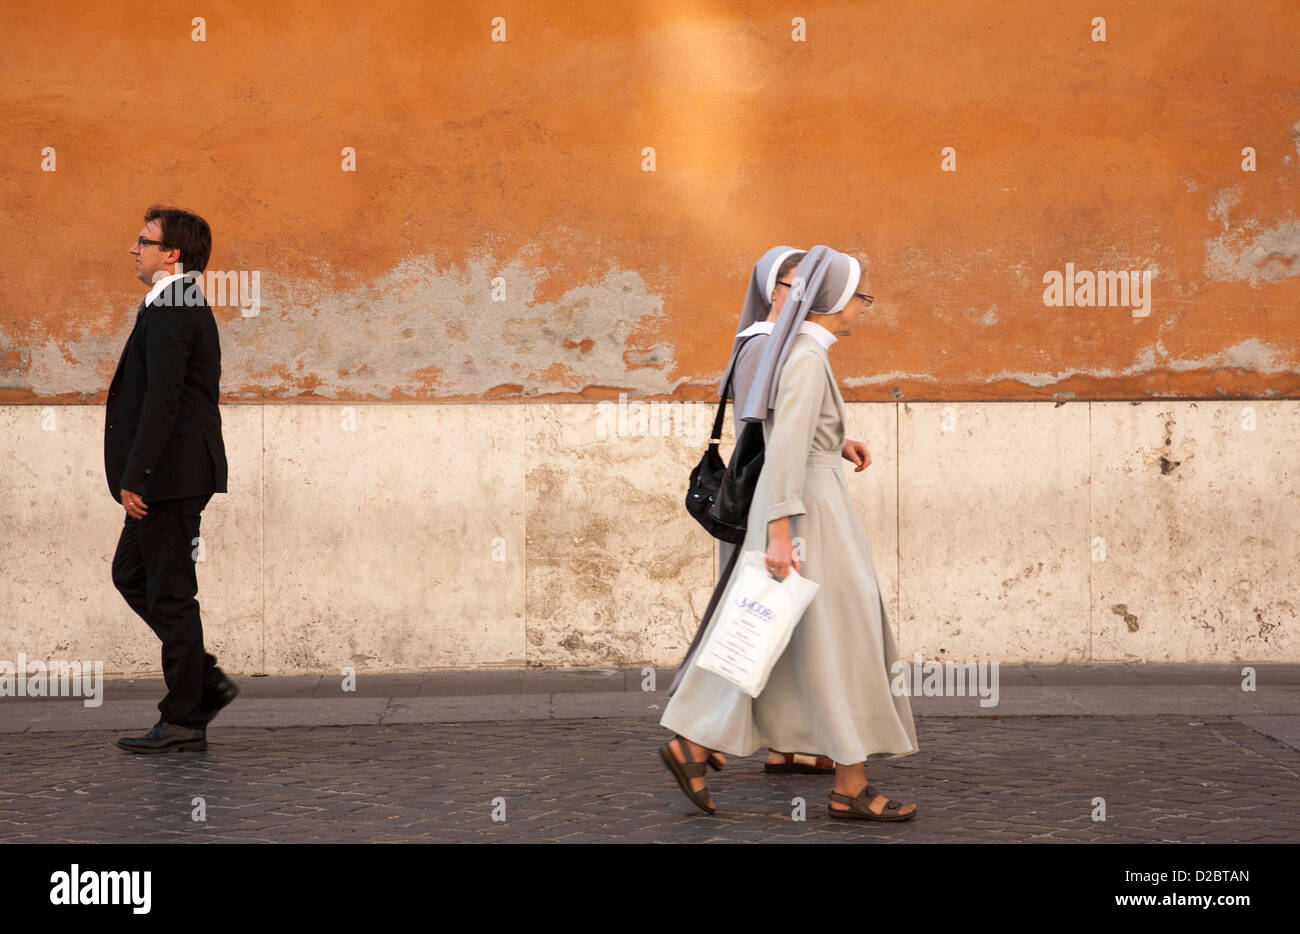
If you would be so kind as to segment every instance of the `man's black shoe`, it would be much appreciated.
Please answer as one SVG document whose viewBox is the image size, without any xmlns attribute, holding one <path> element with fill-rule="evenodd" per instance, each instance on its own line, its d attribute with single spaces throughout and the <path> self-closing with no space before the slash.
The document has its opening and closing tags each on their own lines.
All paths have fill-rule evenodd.
<svg viewBox="0 0 1300 934">
<path fill-rule="evenodd" d="M 223 676 L 216 686 L 211 695 L 204 695 L 208 702 L 201 704 L 200 711 L 204 719 L 205 726 L 213 720 L 219 711 L 230 704 L 239 695 L 239 688 L 227 677 Z"/>
<path fill-rule="evenodd" d="M 188 728 L 178 725 L 161 721 L 144 737 L 122 737 L 117 742 L 118 748 L 137 753 L 164 753 L 174 751 L 203 751 L 207 749 L 205 728 Z"/>
</svg>

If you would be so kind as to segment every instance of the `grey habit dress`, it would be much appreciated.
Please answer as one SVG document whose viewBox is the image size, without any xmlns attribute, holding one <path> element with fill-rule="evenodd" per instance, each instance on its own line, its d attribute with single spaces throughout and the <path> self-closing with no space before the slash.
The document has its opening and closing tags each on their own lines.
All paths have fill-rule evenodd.
<svg viewBox="0 0 1300 934">
<path fill-rule="evenodd" d="M 804 539 L 800 574 L 821 584 L 759 698 L 751 698 L 725 679 L 699 668 L 692 657 L 661 719 L 661 725 L 701 745 L 733 755 L 748 756 L 760 748 L 816 750 L 843 764 L 910 755 L 919 751 L 908 696 L 891 693 L 891 666 L 898 657 L 865 531 L 855 511 L 841 465 L 845 411 L 825 348 L 811 334 L 799 332 L 798 319 L 785 329 L 788 347 L 780 369 L 771 417 L 764 421 L 765 460 L 748 517 L 744 550 L 766 552 L 768 522 L 791 516 L 791 539 Z M 737 571 L 733 571 L 718 606 L 725 605 Z M 717 613 L 703 632 L 707 639 Z M 777 354 L 769 339 L 767 353 Z M 807 315 L 806 304 L 795 316 Z"/>
</svg>

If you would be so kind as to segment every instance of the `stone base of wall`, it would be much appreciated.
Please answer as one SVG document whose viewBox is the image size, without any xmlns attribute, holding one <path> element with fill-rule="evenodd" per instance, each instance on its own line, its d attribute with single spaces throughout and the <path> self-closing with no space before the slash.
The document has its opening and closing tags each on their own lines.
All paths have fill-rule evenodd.
<svg viewBox="0 0 1300 934">
<path fill-rule="evenodd" d="M 684 512 L 685 483 L 704 446 L 712 405 L 711 404 L 223 405 L 231 487 L 204 511 L 199 576 L 206 643 L 231 673 L 287 673 L 513 667 L 574 668 L 676 665 L 708 600 L 718 568 L 714 543 Z M 849 435 L 867 442 L 873 465 L 846 477 L 869 540 L 900 652 L 928 657 L 1013 663 L 1300 661 L 1299 483 L 1300 403 L 1244 402 L 850 404 Z M 102 659 L 106 673 L 158 671 L 158 642 L 112 588 L 109 566 L 124 514 L 108 493 L 102 462 L 103 406 L 0 406 L 0 659 Z"/>
</svg>

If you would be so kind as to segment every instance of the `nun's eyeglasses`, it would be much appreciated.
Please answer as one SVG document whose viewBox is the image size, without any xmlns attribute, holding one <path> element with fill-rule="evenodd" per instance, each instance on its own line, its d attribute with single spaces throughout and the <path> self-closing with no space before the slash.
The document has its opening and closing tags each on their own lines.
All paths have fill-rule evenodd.
<svg viewBox="0 0 1300 934">
<path fill-rule="evenodd" d="M 874 300 L 873 296 L 862 293 L 855 292 L 853 296 L 864 301 L 867 306 L 871 306 Z M 788 288 L 791 287 L 792 283 L 778 281 L 775 285 L 783 285 Z"/>
</svg>

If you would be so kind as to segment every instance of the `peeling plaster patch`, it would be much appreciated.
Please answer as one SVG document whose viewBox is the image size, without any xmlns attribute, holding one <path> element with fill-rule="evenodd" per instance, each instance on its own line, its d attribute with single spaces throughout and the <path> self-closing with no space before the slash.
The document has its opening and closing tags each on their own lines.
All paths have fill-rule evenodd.
<svg viewBox="0 0 1300 934">
<path fill-rule="evenodd" d="M 1137 375 L 1157 369 L 1181 371 L 1236 368 L 1258 373 L 1289 372 L 1294 368 L 1282 349 L 1254 337 L 1233 345 L 1220 353 L 1191 359 L 1172 360 L 1158 341 L 1156 349 L 1146 348 L 1134 364 L 1122 369 L 1105 368 L 1065 370 L 1054 373 L 1033 373 L 1021 371 L 1003 371 L 986 377 L 986 382 L 1005 380 L 1019 381 L 1035 388 L 1042 388 L 1075 376 L 1111 379 Z"/>
<path fill-rule="evenodd" d="M 1205 275 L 1218 281 L 1247 281 L 1254 287 L 1258 287 L 1259 281 L 1276 282 L 1284 278 L 1300 275 L 1300 222 L 1293 219 L 1281 222 L 1272 229 L 1263 231 L 1241 229 L 1230 231 L 1206 243 Z"/>
<path fill-rule="evenodd" d="M 1290 371 L 1293 367 L 1282 350 L 1257 338 L 1251 338 L 1235 344 L 1218 354 L 1191 360 L 1171 361 L 1164 365 L 1169 369 L 1180 370 L 1238 368 L 1261 373 Z"/>
<path fill-rule="evenodd" d="M 1290 129 L 1290 133 L 1297 151 L 1297 154 L 1300 154 L 1300 120 L 1298 120 Z"/>
<path fill-rule="evenodd" d="M 8 348 L 0 351 L 0 376 L 14 377 L 22 375 L 28 368 L 31 362 L 30 353 L 26 348 Z"/>
<path fill-rule="evenodd" d="M 1231 208 L 1240 202 L 1240 189 L 1234 186 L 1220 190 L 1208 212 L 1208 216 L 1211 220 L 1218 219 L 1227 231 L 1229 224 L 1228 214 Z"/>
<path fill-rule="evenodd" d="M 441 272 L 428 255 L 408 258 L 381 276 L 348 289 L 327 289 L 317 278 L 263 275 L 261 315 L 221 323 L 222 390 L 231 396 L 259 390 L 271 398 L 292 398 L 306 393 L 325 398 L 374 398 L 573 393 L 590 386 L 613 387 L 633 393 L 670 394 L 680 381 L 669 380 L 675 357 L 670 344 L 627 345 L 632 334 L 651 333 L 662 312 L 663 298 L 650 293 L 636 271 L 611 268 L 600 280 L 573 287 L 553 302 L 533 304 L 534 286 L 547 272 L 526 267 L 521 257 L 502 264 L 487 255 Z M 30 364 L 21 376 L 4 378 L 2 388 L 20 388 L 41 396 L 75 392 L 93 395 L 106 387 L 130 329 L 126 328 L 111 334 L 47 341 L 35 347 L 0 333 L 0 348 L 14 346 L 30 354 Z M 494 277 L 505 280 L 507 301 L 492 302 Z M 104 320 L 113 319 L 112 309 L 105 307 Z"/>
<path fill-rule="evenodd" d="M 1154 348 L 1145 348 L 1133 364 L 1121 369 L 1108 368 L 1074 369 L 1052 372 L 1003 371 L 986 376 L 985 383 L 992 383 L 1004 380 L 1016 381 L 1035 388 L 1043 388 L 1076 376 L 1104 379 L 1114 379 L 1139 375 L 1158 369 L 1185 371 L 1236 368 L 1259 373 L 1289 372 L 1294 368 L 1282 349 L 1254 337 L 1233 345 L 1220 353 L 1191 359 L 1171 360 L 1160 341 Z M 841 387 L 857 387 L 906 380 L 937 382 L 936 378 L 928 374 L 893 371 L 866 377 L 854 377 L 841 380 Z"/>
<path fill-rule="evenodd" d="M 657 344 L 645 351 L 628 350 L 623 356 L 629 367 L 652 367 L 661 368 L 672 364 L 673 355 L 671 346 L 664 344 Z"/>
<path fill-rule="evenodd" d="M 4 355 L 7 361 L 12 356 L 17 365 L 0 370 L 0 389 L 30 390 L 36 395 L 51 396 L 74 393 L 88 398 L 107 388 L 130 331 L 129 325 L 118 335 L 84 335 L 70 339 L 47 339 L 41 344 L 30 343 L 25 339 L 0 333 L 0 348 L 13 347 L 13 353 Z M 106 321 L 113 316 L 106 311 L 102 315 Z"/>
<path fill-rule="evenodd" d="M 887 373 L 877 374 L 866 377 L 855 377 L 839 379 L 840 386 L 853 388 L 903 380 L 938 382 L 934 375 L 923 373 L 913 373 L 901 371 L 892 371 Z"/>
<path fill-rule="evenodd" d="M 1080 371 L 1071 371 L 1054 374 L 1044 374 L 1036 373 L 1003 371 L 986 378 L 986 382 L 997 382 L 1003 380 L 1010 380 L 1017 381 L 1036 388 L 1042 388 L 1060 382 L 1069 377 L 1080 373 Z"/>
<path fill-rule="evenodd" d="M 1036 388 L 1041 388 L 1077 375 L 1110 378 L 1130 376 L 1148 371 L 1156 366 L 1154 349 L 1146 348 L 1134 364 L 1121 370 L 1108 369 L 1076 370 L 1061 371 L 1056 373 L 1037 373 L 1005 371 L 988 376 L 985 382 L 995 382 L 1003 380 L 1019 381 Z"/>
<path fill-rule="evenodd" d="M 980 310 L 972 308 L 966 308 L 961 311 L 964 318 L 972 323 L 987 326 L 991 326 L 996 324 L 998 320 L 997 313 L 997 305 L 993 304 L 981 312 Z"/>
</svg>

